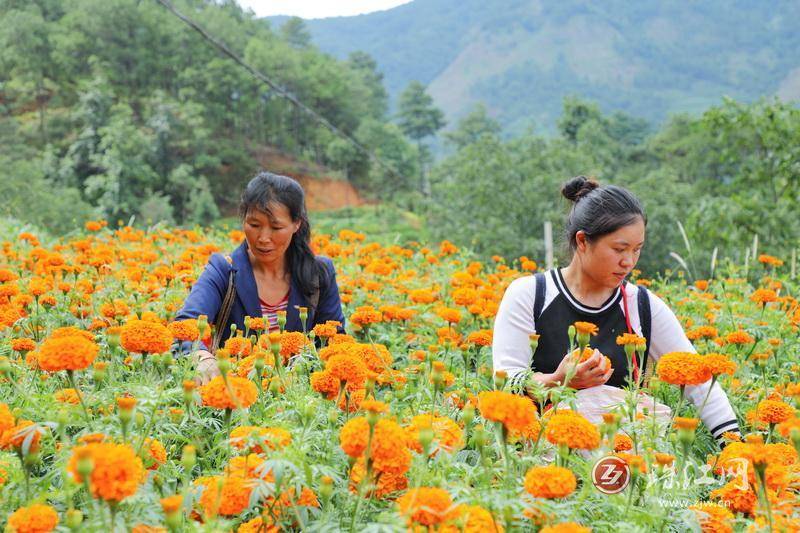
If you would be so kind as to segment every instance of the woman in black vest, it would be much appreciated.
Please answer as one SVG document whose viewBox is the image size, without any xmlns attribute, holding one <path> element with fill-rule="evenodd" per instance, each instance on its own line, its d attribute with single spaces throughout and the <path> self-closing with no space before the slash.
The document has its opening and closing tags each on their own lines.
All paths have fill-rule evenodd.
<svg viewBox="0 0 800 533">
<path fill-rule="evenodd" d="M 627 383 L 628 365 L 624 349 L 616 343 L 616 337 L 629 331 L 647 338 L 647 354 L 634 370 L 642 373 L 662 355 L 673 351 L 694 352 L 694 348 L 671 309 L 655 294 L 624 280 L 635 267 L 645 241 L 646 216 L 638 199 L 626 189 L 616 186 L 601 186 L 595 181 L 579 176 L 566 183 L 560 192 L 573 203 L 566 222 L 566 236 L 573 255 L 567 267 L 517 279 L 507 288 L 495 319 L 493 347 L 493 369 L 507 371 L 512 388 L 520 390 L 530 378 L 547 386 L 563 383 L 569 362 L 565 355 L 569 348 L 568 327 L 576 322 L 591 322 L 599 328 L 597 334 L 591 337 L 590 347 L 595 348 L 593 356 L 578 365 L 569 383 L 572 388 L 597 392 L 611 389 L 591 389 L 595 387 L 622 387 Z M 739 432 L 737 419 L 726 395 L 718 383 L 709 391 L 710 381 L 700 385 L 686 387 L 686 395 L 696 406 L 703 406 L 700 417 L 720 444 L 724 432 Z M 532 334 L 539 334 L 538 346 L 533 354 L 529 339 Z M 601 354 L 609 358 L 611 368 Z"/>
</svg>

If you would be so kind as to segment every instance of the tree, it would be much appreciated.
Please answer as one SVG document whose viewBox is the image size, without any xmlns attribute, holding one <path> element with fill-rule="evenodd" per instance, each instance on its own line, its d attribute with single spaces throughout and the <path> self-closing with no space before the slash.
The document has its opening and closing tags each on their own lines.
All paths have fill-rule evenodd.
<svg viewBox="0 0 800 533">
<path fill-rule="evenodd" d="M 363 82 L 368 92 L 368 96 L 367 106 L 371 116 L 379 119 L 384 117 L 387 111 L 388 103 L 388 95 L 383 83 L 383 75 L 378 69 L 377 63 L 367 52 L 355 51 L 350 54 L 347 61 L 348 66 Z"/>
<path fill-rule="evenodd" d="M 459 149 L 476 142 L 485 135 L 494 136 L 498 136 L 501 131 L 501 127 L 499 123 L 488 115 L 485 105 L 481 103 L 475 106 L 473 110 L 460 120 L 455 130 L 445 133 L 445 137 L 448 142 Z"/>
<path fill-rule="evenodd" d="M 412 81 L 400 95 L 398 107 L 398 123 L 404 134 L 416 142 L 418 150 L 421 191 L 427 198 L 431 193 L 430 183 L 424 168 L 426 149 L 422 142 L 426 137 L 433 135 L 446 125 L 443 112 L 434 106 L 432 98 L 426 93 L 424 85 L 418 81 Z"/>
<path fill-rule="evenodd" d="M 588 102 L 575 97 L 565 97 L 563 105 L 563 110 L 562 115 L 557 123 L 559 131 L 564 138 L 572 142 L 576 142 L 580 128 L 585 124 L 591 121 L 603 122 L 604 118 L 599 108 L 596 103 Z"/>
<path fill-rule="evenodd" d="M 303 19 L 299 17 L 291 17 L 281 26 L 280 31 L 281 36 L 291 47 L 298 49 L 303 49 L 311 46 L 311 35 Z"/>
</svg>

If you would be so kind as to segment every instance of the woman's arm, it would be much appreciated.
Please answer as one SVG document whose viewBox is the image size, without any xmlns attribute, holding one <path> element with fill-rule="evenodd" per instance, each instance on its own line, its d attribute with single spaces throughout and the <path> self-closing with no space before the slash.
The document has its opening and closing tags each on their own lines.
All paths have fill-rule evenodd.
<svg viewBox="0 0 800 533">
<path fill-rule="evenodd" d="M 551 374 L 531 372 L 532 349 L 530 343 L 530 335 L 535 333 L 535 325 L 533 315 L 535 288 L 535 276 L 526 276 L 513 281 L 506 290 L 500 304 L 494 321 L 492 351 L 493 371 L 503 370 L 507 373 L 509 388 L 520 393 L 525 381 L 531 378 L 547 386 L 558 384 L 565 376 L 559 376 L 558 372 Z"/>
<path fill-rule="evenodd" d="M 315 324 L 319 324 L 329 321 L 336 321 L 340 322 L 339 333 L 345 333 L 345 318 L 342 307 L 340 295 L 336 278 L 336 274 L 335 267 L 331 259 L 324 257 L 317 258 L 325 266 L 326 278 L 322 283 L 321 292 L 318 304 L 318 309 L 315 315 L 314 320 Z"/>
<path fill-rule="evenodd" d="M 737 417 L 726 394 L 719 383 L 715 383 L 712 389 L 710 380 L 702 384 L 686 387 L 685 392 L 690 401 L 699 408 L 706 402 L 699 416 L 720 445 L 724 444 L 722 435 L 727 432 L 740 433 Z M 652 314 L 652 320 L 651 345 L 649 353 L 652 359 L 651 364 L 655 364 L 662 354 L 676 351 L 691 352 L 697 352 L 687 337 L 676 316 L 663 300 L 649 291 Z"/>
<path fill-rule="evenodd" d="M 210 324 L 215 320 L 220 308 L 222 300 L 226 291 L 229 277 L 228 272 L 224 268 L 230 268 L 224 257 L 219 254 L 213 254 L 204 270 L 193 286 L 182 307 L 175 316 L 175 321 L 190 319 L 195 319 L 202 315 L 207 316 Z M 187 352 L 191 350 L 193 342 L 187 341 L 180 344 L 180 352 Z M 209 347 L 202 342 L 199 346 L 207 351 Z"/>
</svg>

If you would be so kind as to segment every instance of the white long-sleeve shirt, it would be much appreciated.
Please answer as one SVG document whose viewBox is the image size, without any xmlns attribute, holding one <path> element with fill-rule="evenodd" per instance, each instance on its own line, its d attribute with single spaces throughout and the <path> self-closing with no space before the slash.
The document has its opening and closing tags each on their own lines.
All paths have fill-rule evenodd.
<svg viewBox="0 0 800 533">
<path fill-rule="evenodd" d="M 583 305 L 570 293 L 558 271 L 552 270 L 545 274 L 546 287 L 543 308 L 540 318 L 541 326 L 538 330 L 533 314 L 536 284 L 536 276 L 527 276 L 516 279 L 508 287 L 501 302 L 495 319 L 492 350 L 494 371 L 503 370 L 507 372 L 510 381 L 523 378 L 523 373 L 529 370 L 552 372 L 553 368 L 536 368 L 529 338 L 530 334 L 567 336 L 567 328 L 573 323 L 559 323 L 565 316 L 577 316 L 579 320 L 597 323 L 593 318 L 607 317 L 615 314 L 615 308 L 624 315 L 622 295 L 619 289 L 600 307 L 594 308 Z M 674 313 L 658 296 L 648 290 L 651 312 L 651 332 L 648 365 L 655 365 L 662 354 L 675 351 L 696 352 L 689 340 Z M 715 383 L 700 414 L 700 418 L 719 443 L 724 432 L 739 432 L 737 419 L 726 394 L 719 383 Z M 626 284 L 627 305 L 631 327 L 638 335 L 642 335 L 638 306 L 638 286 Z M 687 399 L 699 408 L 703 403 L 711 385 L 711 379 L 705 383 L 684 388 Z M 602 326 L 597 337 L 613 335 L 614 339 L 623 331 L 604 331 Z M 566 348 L 563 353 L 557 354 L 558 362 L 566 352 Z M 621 367 L 620 372 L 627 372 Z"/>
</svg>

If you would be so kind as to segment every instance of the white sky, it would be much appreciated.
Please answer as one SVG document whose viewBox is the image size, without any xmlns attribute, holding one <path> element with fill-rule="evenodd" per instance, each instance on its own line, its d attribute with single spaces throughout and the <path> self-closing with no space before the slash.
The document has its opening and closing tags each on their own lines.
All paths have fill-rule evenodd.
<svg viewBox="0 0 800 533">
<path fill-rule="evenodd" d="M 339 16 L 349 16 L 389 9 L 402 4 L 407 3 L 411 0 L 237 0 L 243 8 L 251 8 L 259 17 L 277 15 L 290 15 L 305 18 L 321 18 Z"/>
</svg>

